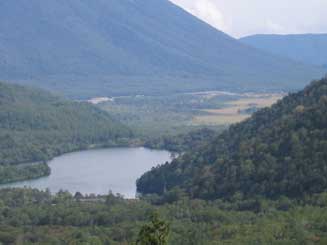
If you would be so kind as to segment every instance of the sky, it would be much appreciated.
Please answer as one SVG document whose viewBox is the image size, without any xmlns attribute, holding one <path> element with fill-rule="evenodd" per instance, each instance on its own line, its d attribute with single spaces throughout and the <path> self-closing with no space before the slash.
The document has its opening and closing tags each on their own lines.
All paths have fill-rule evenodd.
<svg viewBox="0 0 327 245">
<path fill-rule="evenodd" d="M 205 21 L 215 27 L 235 37 L 241 37 L 254 34 L 290 34 L 313 33 L 327 33 L 327 0 L 171 0 L 171 1 L 187 10 L 189 12 Z"/>
</svg>

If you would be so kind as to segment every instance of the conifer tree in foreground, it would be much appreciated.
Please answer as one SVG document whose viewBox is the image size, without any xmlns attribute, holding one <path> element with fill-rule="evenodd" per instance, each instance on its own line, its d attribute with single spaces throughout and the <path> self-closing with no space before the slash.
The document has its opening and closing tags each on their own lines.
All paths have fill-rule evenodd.
<svg viewBox="0 0 327 245">
<path fill-rule="evenodd" d="M 149 224 L 145 224 L 141 229 L 139 233 L 136 245 L 167 245 L 168 243 L 169 230 L 169 226 L 165 221 L 161 220 L 158 214 L 154 212 L 151 216 L 151 221 Z"/>
</svg>

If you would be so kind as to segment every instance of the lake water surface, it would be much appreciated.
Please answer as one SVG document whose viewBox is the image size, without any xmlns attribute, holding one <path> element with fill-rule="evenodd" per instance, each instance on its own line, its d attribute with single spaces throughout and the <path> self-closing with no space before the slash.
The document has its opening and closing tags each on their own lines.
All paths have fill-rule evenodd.
<svg viewBox="0 0 327 245">
<path fill-rule="evenodd" d="M 165 151 L 150 150 L 145 148 L 113 148 L 109 149 L 101 149 L 77 152 L 64 155 L 56 158 L 49 162 L 52 171 L 50 176 L 35 180 L 21 182 L 0 186 L 3 187 L 30 187 L 44 190 L 48 187 L 53 194 L 61 190 L 67 190 L 73 193 L 78 191 L 84 194 L 108 194 L 110 189 L 115 193 L 123 194 L 126 198 L 131 198 L 135 197 L 136 189 L 136 180 L 145 172 L 149 170 L 154 166 L 171 160 L 169 152 Z"/>
</svg>

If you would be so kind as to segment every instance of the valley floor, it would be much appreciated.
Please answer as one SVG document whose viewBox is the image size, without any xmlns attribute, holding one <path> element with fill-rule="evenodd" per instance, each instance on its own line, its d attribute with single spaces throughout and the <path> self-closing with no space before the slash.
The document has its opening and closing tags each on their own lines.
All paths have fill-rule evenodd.
<svg viewBox="0 0 327 245">
<path fill-rule="evenodd" d="M 95 103 L 101 108 L 111 113 L 114 117 L 130 127 L 139 135 L 148 138 L 159 136 L 175 135 L 184 133 L 204 127 L 208 127 L 220 130 L 231 124 L 240 122 L 244 120 L 257 110 L 271 105 L 285 96 L 285 93 L 231 93 L 220 91 L 211 91 L 206 92 L 175 94 L 168 96 L 131 96 L 108 98 L 95 98 L 90 100 L 91 103 Z"/>
</svg>

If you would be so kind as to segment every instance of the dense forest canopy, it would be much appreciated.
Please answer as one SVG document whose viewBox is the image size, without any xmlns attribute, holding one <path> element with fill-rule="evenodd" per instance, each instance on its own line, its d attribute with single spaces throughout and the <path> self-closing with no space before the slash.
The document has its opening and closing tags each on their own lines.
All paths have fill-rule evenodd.
<svg viewBox="0 0 327 245">
<path fill-rule="evenodd" d="M 168 191 L 176 191 L 176 188 L 192 197 L 211 199 L 231 197 L 236 195 L 246 197 L 260 195 L 271 198 L 275 198 L 283 195 L 291 197 L 302 197 L 307 194 L 319 193 L 327 191 L 327 78 L 314 82 L 303 90 L 297 93 L 291 94 L 271 107 L 259 111 L 246 121 L 232 126 L 226 131 L 205 146 L 197 150 L 191 150 L 171 163 L 160 166 L 143 175 L 137 182 L 138 191 L 144 194 L 163 194 Z"/>
<path fill-rule="evenodd" d="M 171 135 L 156 137 L 151 137 L 144 141 L 144 146 L 151 149 L 164 149 L 174 153 L 182 153 L 192 149 L 198 148 L 203 145 L 207 144 L 212 140 L 219 134 L 219 130 L 216 130 L 204 127 L 204 128 L 192 130 L 190 132 L 177 134 L 178 135 Z"/>
<path fill-rule="evenodd" d="M 0 165 L 16 164 L 28 162 L 45 161 L 55 156 L 63 153 L 98 145 L 114 145 L 119 144 L 131 135 L 130 130 L 113 119 L 105 112 L 87 103 L 69 101 L 38 89 L 0 83 Z"/>
<path fill-rule="evenodd" d="M 233 202 L 193 200 L 184 199 L 178 202 L 157 206 L 142 200 L 126 200 L 120 197 L 110 194 L 106 196 L 84 196 L 80 193 L 72 194 L 63 191 L 51 196 L 50 192 L 27 189 L 7 189 L 0 191 L 0 244 L 35 244 L 42 245 L 65 244 L 110 245 L 132 245 L 139 241 L 140 245 L 158 244 L 158 235 L 165 239 L 162 243 L 166 245 L 167 223 L 170 231 L 167 241 L 168 245 L 220 245 L 287 244 L 291 245 L 306 244 L 326 245 L 327 241 L 327 230 L 326 226 L 327 214 L 327 193 L 313 196 L 301 202 L 290 200 L 284 197 L 274 201 L 262 199 L 256 199 L 243 201 L 235 199 Z M 153 212 L 157 212 L 165 222 L 155 220 L 149 224 L 149 220 Z M 148 243 L 148 234 L 151 239 L 155 243 Z"/>
</svg>

